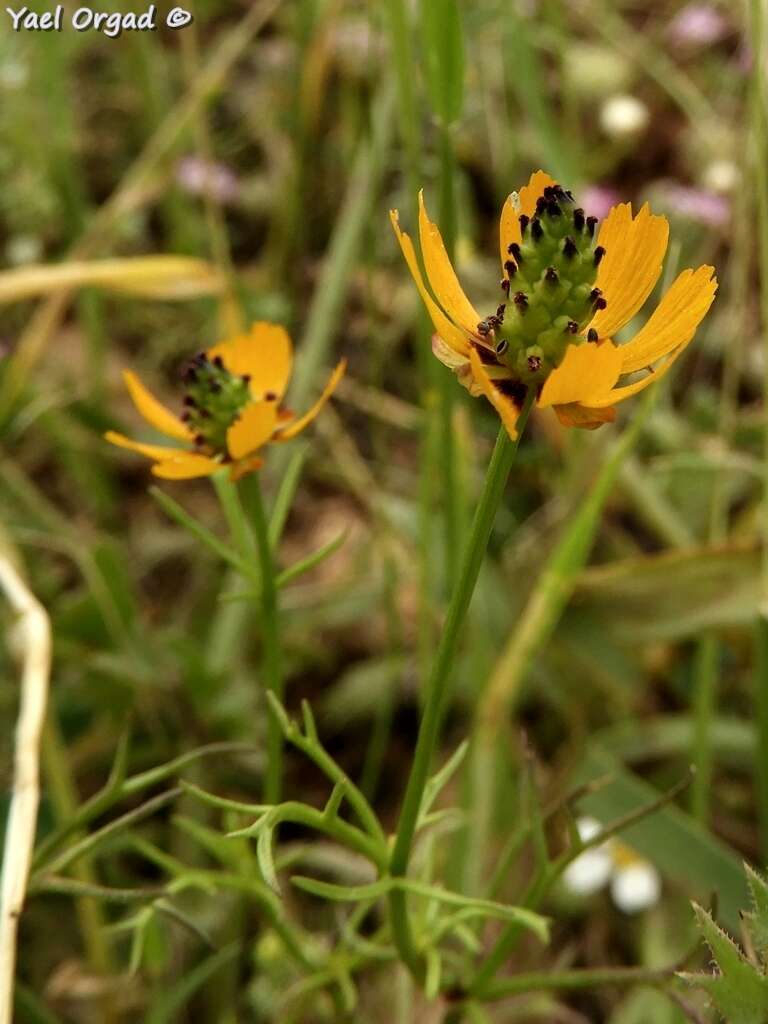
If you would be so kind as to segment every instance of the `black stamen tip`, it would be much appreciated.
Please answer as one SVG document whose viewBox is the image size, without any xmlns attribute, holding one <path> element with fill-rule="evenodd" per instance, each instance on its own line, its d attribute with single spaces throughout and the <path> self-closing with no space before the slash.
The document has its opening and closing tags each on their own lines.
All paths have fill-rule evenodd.
<svg viewBox="0 0 768 1024">
<path fill-rule="evenodd" d="M 484 336 L 490 333 L 490 327 L 487 321 L 480 321 L 477 326 L 477 331 L 479 335 Z"/>
<path fill-rule="evenodd" d="M 496 345 L 496 355 L 501 356 L 506 352 L 508 348 L 508 343 L 507 339 L 503 339 Z"/>
<path fill-rule="evenodd" d="M 187 407 L 192 408 L 196 408 L 196 401 L 192 396 L 186 395 L 183 399 L 183 404 Z"/>
<path fill-rule="evenodd" d="M 242 382 L 246 385 L 250 383 L 251 379 L 251 375 L 249 374 L 242 374 L 241 377 Z"/>
<path fill-rule="evenodd" d="M 595 301 L 594 308 L 597 310 L 604 310 L 607 306 L 607 302 L 602 296 Z"/>
<path fill-rule="evenodd" d="M 587 341 L 593 343 L 598 341 L 599 336 L 597 330 L 593 328 L 589 328 L 587 335 Z"/>
<path fill-rule="evenodd" d="M 546 210 L 548 201 L 543 195 L 537 199 L 536 206 L 536 216 L 542 216 Z"/>
<path fill-rule="evenodd" d="M 496 316 L 500 323 L 503 322 L 506 307 L 505 304 L 500 304 L 497 308 L 495 316 Z"/>
<path fill-rule="evenodd" d="M 519 291 L 514 294 L 513 299 L 516 306 L 523 312 L 528 306 L 528 297 L 525 292 Z"/>
<path fill-rule="evenodd" d="M 183 422 L 189 422 L 191 418 L 191 413 L 187 410 L 185 410 L 180 417 Z"/>
<path fill-rule="evenodd" d="M 546 208 L 547 214 L 551 217 L 557 217 L 561 216 L 562 212 L 560 207 L 556 201 L 552 201 L 547 204 Z"/>
<path fill-rule="evenodd" d="M 592 290 L 589 297 L 591 302 L 595 302 L 602 294 L 601 288 L 594 287 Z"/>
<path fill-rule="evenodd" d="M 194 443 L 198 446 L 204 445 L 206 438 L 201 434 L 197 434 L 194 439 Z"/>
<path fill-rule="evenodd" d="M 581 208 L 576 208 L 573 213 L 574 228 L 579 232 L 583 231 L 585 224 L 585 211 Z"/>
<path fill-rule="evenodd" d="M 276 401 L 278 396 L 276 392 L 272 391 L 268 391 L 264 393 L 264 400 L 269 401 Z"/>
<path fill-rule="evenodd" d="M 558 275 L 556 270 L 553 266 L 549 266 L 545 273 L 545 279 L 548 283 L 553 284 L 557 284 L 559 281 Z"/>
<path fill-rule="evenodd" d="M 522 213 L 519 217 L 519 223 L 522 237 L 524 237 L 527 229 L 530 222 L 530 217 Z"/>
<path fill-rule="evenodd" d="M 500 287 L 508 296 L 510 288 L 510 282 L 509 278 L 505 278 L 500 281 Z"/>
<path fill-rule="evenodd" d="M 222 389 L 220 384 L 214 380 L 209 381 L 209 388 L 210 392 L 216 394 L 220 393 Z"/>
<path fill-rule="evenodd" d="M 606 251 L 603 246 L 598 245 L 594 251 L 594 265 L 598 266 L 605 255 Z"/>
<path fill-rule="evenodd" d="M 219 369 L 224 369 L 224 364 L 221 356 L 218 355 L 213 358 L 213 364 Z"/>
<path fill-rule="evenodd" d="M 522 263 L 522 258 L 520 246 L 518 243 L 515 242 L 510 244 L 509 249 L 510 254 L 513 255 L 518 264 Z"/>
<path fill-rule="evenodd" d="M 578 331 L 578 323 L 573 320 L 569 320 L 567 324 L 566 331 L 571 334 L 575 335 Z"/>
<path fill-rule="evenodd" d="M 517 265 L 513 261 L 507 260 L 504 264 L 504 268 L 509 278 L 513 277 L 517 271 Z"/>
<path fill-rule="evenodd" d="M 578 255 L 578 249 L 574 239 L 570 235 L 565 238 L 563 246 L 563 253 L 567 259 L 571 259 Z"/>
<path fill-rule="evenodd" d="M 529 356 L 527 360 L 528 368 L 530 372 L 536 372 L 540 369 L 542 361 L 540 356 Z"/>
<path fill-rule="evenodd" d="M 531 231 L 534 241 L 538 242 L 543 236 L 543 230 L 542 226 L 540 222 L 536 217 L 531 222 Z"/>
<path fill-rule="evenodd" d="M 598 222 L 598 217 L 591 216 L 586 218 L 586 226 L 590 237 L 593 237 L 594 235 L 595 228 Z"/>
</svg>

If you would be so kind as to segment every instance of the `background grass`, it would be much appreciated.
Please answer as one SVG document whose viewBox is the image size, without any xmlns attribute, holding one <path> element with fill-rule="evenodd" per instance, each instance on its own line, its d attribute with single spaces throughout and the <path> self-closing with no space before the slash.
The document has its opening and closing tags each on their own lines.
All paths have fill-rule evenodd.
<svg viewBox="0 0 768 1024">
<path fill-rule="evenodd" d="M 765 591 L 760 562 L 764 420 L 759 271 L 765 111 L 747 12 L 734 5 L 705 5 L 721 27 L 708 41 L 682 37 L 680 3 L 525 0 L 363 4 L 343 0 L 196 4 L 193 27 L 107 39 L 94 33 L 0 33 L 0 248 L 7 266 L 175 253 L 208 260 L 224 287 L 219 297 L 200 286 L 175 302 L 87 287 L 4 303 L 0 501 L 1 519 L 54 623 L 55 658 L 38 844 L 61 838 L 63 849 L 158 796 L 159 802 L 57 873 L 79 884 L 150 891 L 125 903 L 33 887 L 21 925 L 19 1021 L 318 1021 L 338 1019 L 323 995 L 305 991 L 261 902 L 220 879 L 255 877 L 249 844 L 219 838 L 242 819 L 170 790 L 179 776 L 212 792 L 254 804 L 261 794 L 265 724 L 258 698 L 258 630 L 241 581 L 168 517 L 150 494 L 146 464 L 103 443 L 104 428 L 139 429 L 118 374 L 131 366 L 173 405 L 182 362 L 245 317 L 285 322 L 299 350 L 290 404 L 307 404 L 340 354 L 351 364 L 338 398 L 302 441 L 271 455 L 261 481 L 271 503 L 287 475 L 296 488 L 277 557 L 285 568 L 345 532 L 340 550 L 281 592 L 287 707 L 311 700 L 325 744 L 394 828 L 413 749 L 420 694 L 459 549 L 489 456 L 496 423 L 487 403 L 471 401 L 429 353 L 429 332 L 387 221 L 390 206 L 413 232 L 416 190 L 423 186 L 478 308 L 496 308 L 498 211 L 505 196 L 542 165 L 600 214 L 603 201 L 651 200 L 673 227 L 665 280 L 683 266 L 713 262 L 721 283 L 717 302 L 685 360 L 650 402 L 622 405 L 620 423 L 593 433 L 564 432 L 550 416 L 533 416 L 499 514 L 455 673 L 443 757 L 470 735 L 470 755 L 447 797 L 468 809 L 471 823 L 423 854 L 455 888 L 482 895 L 505 844 L 529 819 L 518 782 L 532 763 L 535 804 L 556 805 L 582 780 L 609 777 L 582 805 L 605 823 L 655 799 L 697 765 L 694 785 L 626 836 L 664 875 L 663 901 L 649 913 L 627 919 L 602 896 L 581 904 L 555 890 L 544 908 L 555 919 L 550 947 L 525 939 L 508 962 L 515 971 L 612 964 L 654 967 L 675 962 L 696 942 L 688 900 L 717 898 L 721 922 L 735 930 L 746 899 L 740 859 L 765 867 L 766 730 L 757 727 L 762 678 L 754 638 Z M 487 1021 L 683 1022 L 686 1010 L 652 989 L 605 985 L 594 992 L 516 997 L 477 1011 Z M 452 1011 L 413 992 L 401 972 L 385 962 L 362 971 L 356 1021 L 439 1021 Z M 284 853 L 332 881 L 367 882 L 364 865 L 298 829 L 284 830 Z M 344 934 L 346 910 L 291 892 L 287 907 L 322 948 Z M 194 891 L 158 908 L 154 897 L 171 869 L 153 851 L 219 876 L 218 892 Z M 162 488 L 220 536 L 226 535 L 213 490 L 204 482 Z M 17 689 L 11 652 L 3 652 L 0 759 L 9 784 Z M 320 806 L 327 794 L 322 778 L 296 751 L 287 753 L 285 793 Z M 497 898 L 518 902 L 535 865 L 527 844 L 497 880 Z M 606 104 L 626 93 L 641 103 L 647 123 L 617 131 Z M 75 817 L 107 780 L 119 743 L 130 786 Z M 566 844 L 562 813 L 547 826 L 552 849 Z M 214 744 L 213 752 L 177 764 L 180 755 Z M 139 775 L 167 763 L 165 777 Z M 200 166 L 216 170 L 200 188 Z"/>
</svg>

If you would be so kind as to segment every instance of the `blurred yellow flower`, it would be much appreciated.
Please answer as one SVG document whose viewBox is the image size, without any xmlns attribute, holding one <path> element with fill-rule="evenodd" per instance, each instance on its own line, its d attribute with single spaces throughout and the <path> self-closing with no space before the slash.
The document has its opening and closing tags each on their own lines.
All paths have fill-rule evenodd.
<svg viewBox="0 0 768 1024">
<path fill-rule="evenodd" d="M 389 214 L 402 251 L 437 332 L 433 339 L 433 352 L 473 395 L 484 394 L 497 410 L 511 437 L 516 437 L 517 418 L 530 388 L 535 388 L 539 408 L 553 407 L 563 425 L 594 428 L 615 418 L 615 405 L 662 377 L 687 346 L 714 299 L 717 283 L 712 266 L 685 270 L 677 277 L 643 328 L 629 342 L 617 346 L 611 339 L 640 309 L 658 281 L 668 241 L 668 223 L 664 217 L 652 215 L 646 203 L 635 217 L 628 202 L 612 208 L 595 237 L 597 220 L 574 207 L 572 195 L 543 171 L 536 171 L 522 190 L 505 201 L 500 222 L 501 287 L 504 299 L 492 315 L 482 318 L 463 292 L 444 247 L 438 227 L 430 220 L 420 194 L 419 235 L 427 288 L 410 237 L 400 230 L 397 210 Z"/>
<path fill-rule="evenodd" d="M 190 447 L 183 448 L 141 443 L 110 430 L 104 435 L 110 443 L 141 453 L 154 461 L 153 474 L 166 479 L 186 479 L 208 476 L 227 465 L 234 480 L 259 468 L 263 463 L 257 452 L 267 443 L 291 440 L 312 421 L 335 389 L 346 367 L 344 359 L 337 365 L 317 402 L 306 414 L 298 418 L 280 405 L 290 377 L 293 360 L 292 343 L 285 329 L 276 324 L 258 322 L 253 324 L 249 332 L 218 344 L 191 360 L 184 372 L 185 391 L 183 416 L 178 417 L 159 402 L 131 371 L 123 371 L 124 380 L 136 408 L 146 421 L 159 432 Z"/>
</svg>

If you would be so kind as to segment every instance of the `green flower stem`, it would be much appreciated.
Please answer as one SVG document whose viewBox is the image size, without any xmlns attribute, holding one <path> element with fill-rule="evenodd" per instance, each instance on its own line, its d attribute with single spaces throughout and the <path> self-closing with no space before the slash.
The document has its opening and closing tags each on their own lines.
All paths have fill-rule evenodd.
<svg viewBox="0 0 768 1024">
<path fill-rule="evenodd" d="M 257 606 L 260 619 L 265 691 L 274 693 L 282 702 L 283 682 L 276 578 L 272 548 L 258 474 L 253 472 L 241 481 L 238 488 L 230 479 L 227 472 L 215 474 L 213 481 L 231 532 L 233 542 L 242 558 L 252 563 L 257 560 L 260 571 L 260 588 Z M 273 712 L 270 708 L 267 713 L 267 761 L 265 769 L 264 800 L 272 804 L 279 802 L 282 777 L 282 730 Z"/>
<path fill-rule="evenodd" d="M 258 474 L 253 473 L 241 482 L 248 499 L 247 504 L 252 513 L 254 530 L 261 573 L 260 612 L 261 620 L 265 684 L 268 692 L 272 692 L 280 702 L 283 698 L 283 677 L 279 625 L 279 612 L 274 560 L 269 534 L 269 526 L 264 506 Z M 264 795 L 267 802 L 274 803 L 279 802 L 282 782 L 283 739 L 281 726 L 273 711 L 269 708 L 267 722 L 267 758 Z"/>
<path fill-rule="evenodd" d="M 407 786 L 390 863 L 390 874 L 401 877 L 406 874 L 423 794 L 438 738 L 447 696 L 447 685 L 455 657 L 460 634 L 476 584 L 496 514 L 523 430 L 532 407 L 534 395 L 531 391 L 518 421 L 518 441 L 511 443 L 503 426 L 499 432 L 480 500 L 478 504 L 459 574 L 450 601 L 445 624 L 429 681 L 413 764 Z M 417 979 L 421 977 L 423 969 L 412 935 L 405 893 L 394 889 L 389 899 L 393 936 L 401 958 Z"/>
<path fill-rule="evenodd" d="M 483 995 L 484 1001 L 488 1001 L 507 998 L 513 995 L 536 991 L 579 990 L 610 985 L 658 985 L 673 979 L 679 965 L 673 965 L 666 969 L 655 970 L 646 968 L 631 967 L 627 968 L 611 967 L 588 969 L 522 973 L 494 982 Z"/>
</svg>

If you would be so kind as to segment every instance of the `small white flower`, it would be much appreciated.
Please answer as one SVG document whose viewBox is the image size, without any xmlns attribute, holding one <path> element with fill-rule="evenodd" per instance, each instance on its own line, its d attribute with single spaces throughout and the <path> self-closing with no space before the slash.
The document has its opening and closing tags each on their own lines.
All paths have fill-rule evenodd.
<svg viewBox="0 0 768 1024">
<path fill-rule="evenodd" d="M 661 893 L 661 880 L 655 866 L 615 838 L 611 837 L 603 844 L 585 851 L 570 864 L 563 875 L 563 885 L 573 894 L 584 897 L 591 895 L 609 884 L 612 900 L 619 910 L 627 914 L 633 914 L 654 906 L 659 900 Z M 582 817 L 577 822 L 577 829 L 582 842 L 588 842 L 601 831 L 602 826 L 594 818 Z"/>
<path fill-rule="evenodd" d="M 608 98 L 603 104 L 600 110 L 600 123 L 606 134 L 612 137 L 630 137 L 640 134 L 647 126 L 649 119 L 649 113 L 645 104 L 630 94 L 617 94 Z"/>
</svg>

